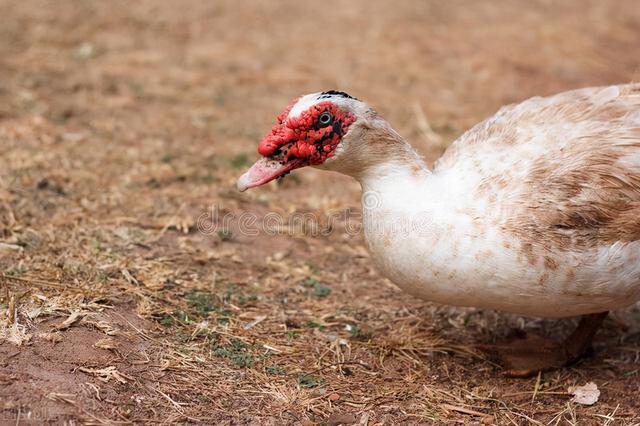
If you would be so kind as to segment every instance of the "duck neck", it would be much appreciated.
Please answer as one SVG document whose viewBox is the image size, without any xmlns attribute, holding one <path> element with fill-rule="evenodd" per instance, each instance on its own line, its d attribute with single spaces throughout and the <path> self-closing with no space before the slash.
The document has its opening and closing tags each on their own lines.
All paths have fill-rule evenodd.
<svg viewBox="0 0 640 426">
<path fill-rule="evenodd" d="M 399 134 L 388 126 L 384 132 L 378 133 L 378 139 L 369 145 L 375 148 L 383 147 L 377 151 L 383 154 L 370 156 L 371 160 L 363 168 L 353 175 L 360 183 L 364 193 L 370 192 L 406 194 L 418 184 L 430 178 L 432 173 L 418 153 Z"/>
<path fill-rule="evenodd" d="M 428 168 L 421 158 L 417 157 L 414 161 L 407 162 L 406 160 L 399 161 L 391 160 L 371 167 L 356 178 L 362 186 L 363 193 L 371 192 L 386 193 L 397 193 L 401 192 L 405 193 L 412 187 L 427 180 L 432 176 L 432 172 Z"/>
<path fill-rule="evenodd" d="M 370 251 L 376 255 L 384 256 L 394 240 L 406 242 L 414 241 L 418 235 L 423 241 L 433 237 L 442 226 L 441 219 L 437 211 L 438 207 L 433 189 L 434 180 L 432 173 L 422 159 L 409 144 L 401 140 L 386 159 L 376 164 L 372 164 L 355 177 L 360 182 L 362 189 L 362 215 L 364 235 Z"/>
</svg>

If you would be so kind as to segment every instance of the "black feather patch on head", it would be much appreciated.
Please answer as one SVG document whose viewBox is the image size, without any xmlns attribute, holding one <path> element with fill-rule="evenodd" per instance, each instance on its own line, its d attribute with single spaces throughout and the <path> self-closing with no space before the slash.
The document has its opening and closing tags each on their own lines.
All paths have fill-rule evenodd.
<svg viewBox="0 0 640 426">
<path fill-rule="evenodd" d="M 350 95 L 345 92 L 333 90 L 328 90 L 330 91 L 325 91 L 321 93 L 318 99 L 325 99 L 333 97 L 339 97 L 351 99 L 358 100 L 358 99 Z"/>
</svg>

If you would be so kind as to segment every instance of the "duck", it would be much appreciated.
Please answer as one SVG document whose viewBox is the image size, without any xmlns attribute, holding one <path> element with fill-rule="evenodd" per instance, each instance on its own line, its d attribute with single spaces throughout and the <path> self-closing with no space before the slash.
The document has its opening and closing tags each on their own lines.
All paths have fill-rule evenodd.
<svg viewBox="0 0 640 426">
<path fill-rule="evenodd" d="M 363 233 L 371 258 L 381 273 L 403 290 L 416 297 L 439 304 L 495 310 L 539 318 L 580 318 L 577 328 L 561 342 L 538 336 L 516 337 L 494 345 L 480 345 L 482 350 L 492 355 L 510 376 L 526 376 L 574 363 L 589 351 L 591 343 L 609 311 L 629 306 L 640 300 L 640 83 L 576 89 L 546 97 L 535 97 L 500 108 L 496 113 L 468 130 L 450 145 L 432 167 L 370 105 L 344 92 L 332 90 L 308 94 L 295 99 L 277 118 L 276 124 L 258 144 L 259 159 L 236 182 L 240 192 L 263 185 L 298 169 L 310 167 L 342 173 L 360 182 L 361 190 Z"/>
</svg>

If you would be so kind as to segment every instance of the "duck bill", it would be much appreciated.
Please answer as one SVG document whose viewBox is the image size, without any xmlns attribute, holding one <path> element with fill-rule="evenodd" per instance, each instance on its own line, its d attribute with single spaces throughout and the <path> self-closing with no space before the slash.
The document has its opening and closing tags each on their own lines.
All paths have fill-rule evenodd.
<svg viewBox="0 0 640 426">
<path fill-rule="evenodd" d="M 301 167 L 304 161 L 296 158 L 285 163 L 281 163 L 267 157 L 263 157 L 256 162 L 253 166 L 238 179 L 237 184 L 237 189 L 242 192 L 248 189 L 263 185 L 275 179 L 284 175 L 294 169 Z"/>
</svg>

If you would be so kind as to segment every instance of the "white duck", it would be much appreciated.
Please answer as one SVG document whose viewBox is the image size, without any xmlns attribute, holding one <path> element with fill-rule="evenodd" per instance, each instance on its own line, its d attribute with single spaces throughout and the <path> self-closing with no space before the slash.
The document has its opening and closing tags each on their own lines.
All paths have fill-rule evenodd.
<svg viewBox="0 0 640 426">
<path fill-rule="evenodd" d="M 556 318 L 584 315 L 577 329 L 563 344 L 519 342 L 496 348 L 512 375 L 523 375 L 573 362 L 585 352 L 608 310 L 626 306 L 640 300 L 640 83 L 571 91 L 545 98 L 538 97 L 499 109 L 497 114 L 472 128 L 453 143 L 431 170 L 400 135 L 368 105 L 342 92 L 332 91 L 310 94 L 297 99 L 278 118 L 279 122 L 259 145 L 260 160 L 238 180 L 239 191 L 262 185 L 296 168 L 309 165 L 346 174 L 359 180 L 363 191 L 364 233 L 372 258 L 384 274 L 404 290 L 423 299 L 451 305 L 487 308 L 531 316 Z"/>
</svg>

